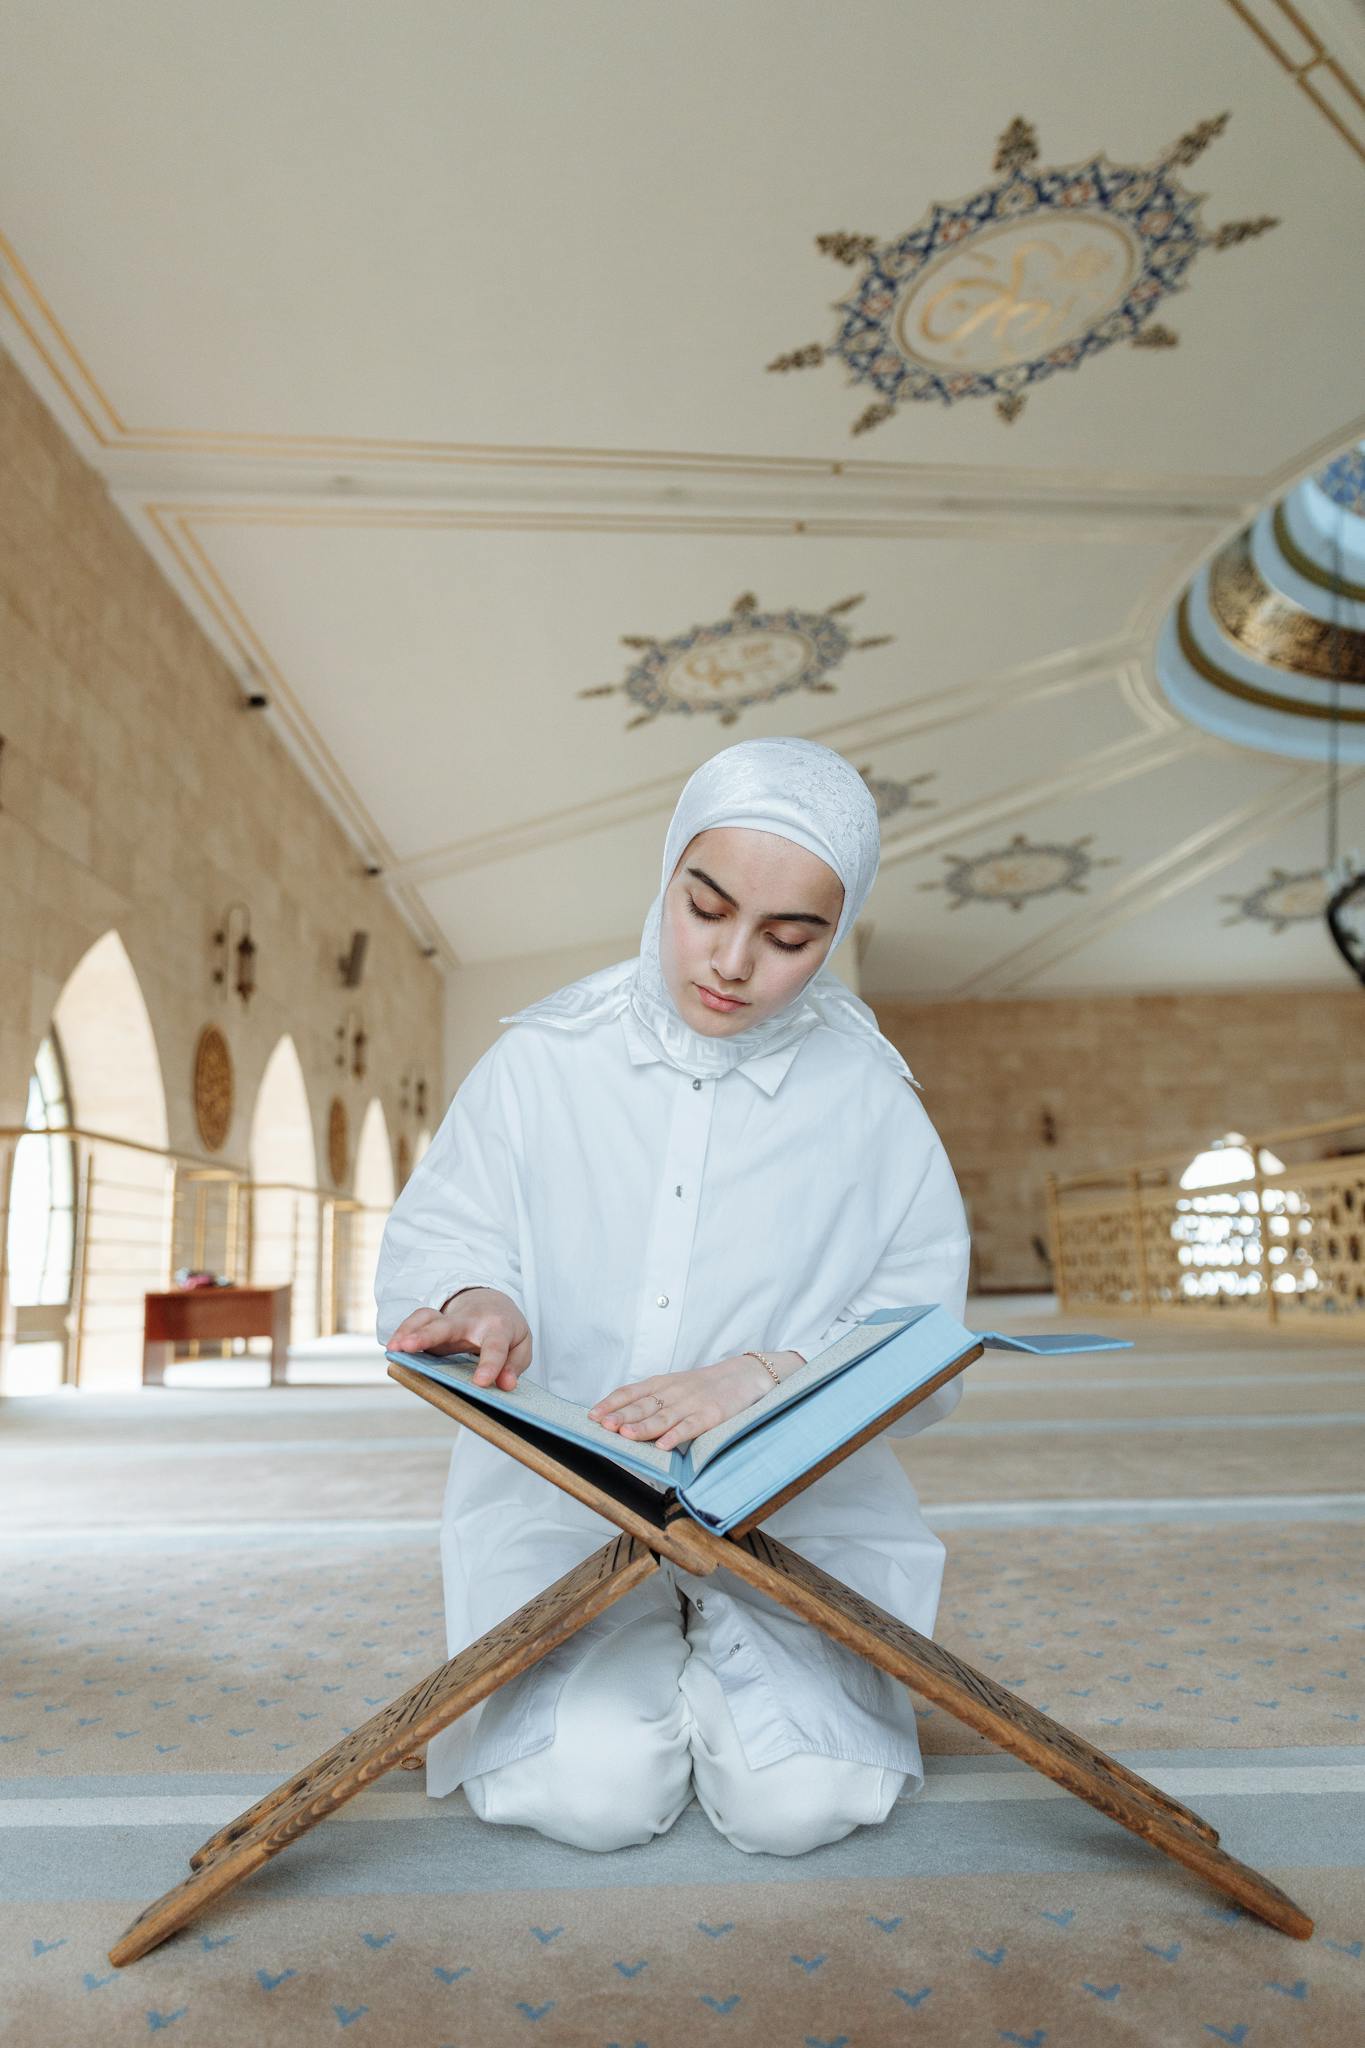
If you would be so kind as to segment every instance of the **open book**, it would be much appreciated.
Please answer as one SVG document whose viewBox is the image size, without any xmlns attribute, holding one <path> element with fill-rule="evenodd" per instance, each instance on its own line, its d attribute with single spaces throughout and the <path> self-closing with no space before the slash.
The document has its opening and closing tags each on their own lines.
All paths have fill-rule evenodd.
<svg viewBox="0 0 1365 2048">
<path fill-rule="evenodd" d="M 1067 1353 L 1129 1348 L 1127 1341 L 1088 1335 L 1060 1335 L 1024 1338 L 969 1331 L 940 1305 L 878 1310 L 743 1411 L 672 1452 L 659 1450 L 652 1442 L 626 1439 L 590 1419 L 585 1407 L 558 1396 L 524 1376 L 513 1393 L 473 1383 L 476 1355 L 460 1353 L 445 1357 L 389 1351 L 387 1357 L 514 1422 L 522 1434 L 541 1438 L 552 1451 L 556 1441 L 595 1454 L 659 1491 L 671 1493 L 697 1521 L 723 1534 L 849 1442 L 926 1398 L 976 1357 L 981 1346 L 1033 1353 Z"/>
</svg>

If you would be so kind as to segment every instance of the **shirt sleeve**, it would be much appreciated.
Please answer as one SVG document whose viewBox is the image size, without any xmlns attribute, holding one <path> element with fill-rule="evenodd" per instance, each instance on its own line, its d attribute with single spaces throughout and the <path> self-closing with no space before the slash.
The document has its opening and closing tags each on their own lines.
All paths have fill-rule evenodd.
<svg viewBox="0 0 1365 2048">
<path fill-rule="evenodd" d="M 406 1317 L 419 1307 L 440 1308 L 455 1292 L 478 1284 L 503 1291 L 524 1313 L 516 1184 L 517 1135 L 508 1118 L 499 1041 L 484 1055 L 460 1087 L 430 1145 L 400 1193 L 385 1226 L 376 1273 L 377 1337 L 384 1344 Z"/>
<path fill-rule="evenodd" d="M 876 1310 L 922 1304 L 939 1304 L 960 1321 L 965 1317 L 971 1240 L 960 1193 L 942 1143 L 916 1100 L 914 1107 L 919 1143 L 908 1137 L 921 1168 L 900 1220 L 873 1271 L 835 1320 L 820 1331 L 807 1331 L 792 1338 L 788 1346 L 810 1359 Z M 963 1384 L 960 1374 L 889 1427 L 885 1434 L 904 1437 L 914 1435 L 951 1413 L 961 1399 Z"/>
</svg>

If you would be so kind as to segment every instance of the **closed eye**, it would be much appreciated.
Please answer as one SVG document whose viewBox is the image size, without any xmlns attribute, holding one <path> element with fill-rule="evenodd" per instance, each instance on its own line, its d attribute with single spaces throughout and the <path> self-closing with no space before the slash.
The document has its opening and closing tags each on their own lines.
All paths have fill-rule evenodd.
<svg viewBox="0 0 1365 2048">
<path fill-rule="evenodd" d="M 790 953 L 794 953 L 804 950 L 810 943 L 809 939 L 798 942 L 784 942 L 770 932 L 765 934 L 771 944 L 778 949 Z M 703 921 L 710 922 L 719 921 L 724 913 L 712 913 L 701 910 L 689 895 L 687 901 L 689 909 L 694 916 Z"/>
</svg>

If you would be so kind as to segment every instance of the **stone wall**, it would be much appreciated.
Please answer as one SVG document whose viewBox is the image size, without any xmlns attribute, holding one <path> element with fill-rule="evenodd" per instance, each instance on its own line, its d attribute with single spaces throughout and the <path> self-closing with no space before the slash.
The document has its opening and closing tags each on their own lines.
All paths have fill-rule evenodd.
<svg viewBox="0 0 1365 2048">
<path fill-rule="evenodd" d="M 1031 1240 L 1046 1237 L 1045 1177 L 1118 1167 L 1140 1157 L 1183 1151 L 1192 1154 L 1231 1129 L 1252 1135 L 1365 1110 L 1365 992 L 1353 988 L 1345 975 L 1339 991 L 1229 993 L 911 1005 L 871 996 L 884 1032 L 899 1048 L 923 1086 L 923 1101 L 949 1152 L 973 1219 L 976 1285 L 989 1289 L 1045 1287 L 1049 1272 Z M 1042 1141 L 1044 1112 L 1054 1120 L 1056 1143 Z"/>
<path fill-rule="evenodd" d="M 392 1143 L 417 1141 L 416 1119 L 400 1109 L 400 1075 L 418 1068 L 428 1080 L 428 1122 L 443 1109 L 442 979 L 263 717 L 244 709 L 241 689 L 83 461 L 8 358 L 0 354 L 0 890 L 0 1126 L 22 1122 L 30 1065 L 63 986 L 87 950 L 112 928 L 120 935 L 148 1010 L 165 1091 L 167 1138 L 173 1150 L 203 1156 L 192 1107 L 191 1072 L 200 1028 L 215 1021 L 226 1033 L 235 1069 L 235 1110 L 219 1159 L 245 1166 L 253 1105 L 265 1063 L 284 1032 L 293 1035 L 307 1087 L 317 1156 L 326 1185 L 328 1103 L 337 1094 L 348 1109 L 352 1154 L 368 1100 L 381 1098 Z M 226 907 L 238 899 L 250 907 L 259 986 L 248 1007 L 212 986 L 210 938 Z M 337 1069 L 335 1032 L 350 1006 L 369 1033 L 368 1075 L 360 1082 Z M 371 934 L 363 988 L 349 998 L 339 985 L 337 959 L 357 927 Z"/>
</svg>

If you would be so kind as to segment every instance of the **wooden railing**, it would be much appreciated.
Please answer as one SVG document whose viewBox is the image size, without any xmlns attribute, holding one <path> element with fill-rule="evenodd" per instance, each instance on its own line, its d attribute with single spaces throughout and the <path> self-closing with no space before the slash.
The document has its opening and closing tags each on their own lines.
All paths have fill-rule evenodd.
<svg viewBox="0 0 1365 2048">
<path fill-rule="evenodd" d="M 79 1385 L 93 1377 L 97 1383 L 138 1383 L 144 1291 L 168 1286 L 179 1267 L 207 1269 L 241 1283 L 292 1284 L 295 1339 L 372 1328 L 372 1269 L 387 1212 L 309 1184 L 252 1181 L 244 1168 L 69 1124 L 37 1132 L 22 1126 L 0 1127 L 0 1385 L 16 1322 L 8 1254 L 15 1159 L 21 1142 L 70 1142 L 75 1158 L 73 1258 L 70 1299 L 51 1306 L 47 1319 L 64 1347 L 63 1380 Z"/>
<path fill-rule="evenodd" d="M 1169 1155 L 1048 1182 L 1055 1286 L 1063 1311 L 1098 1308 L 1143 1313 L 1184 1312 L 1261 1317 L 1270 1322 L 1365 1315 L 1365 1118 L 1362 1113 L 1276 1131 L 1246 1134 L 1244 1142 L 1256 1167 L 1253 1177 L 1187 1189 L 1178 1185 L 1192 1154 Z M 1279 1172 L 1263 1168 L 1265 1151 L 1284 1161 Z"/>
</svg>

